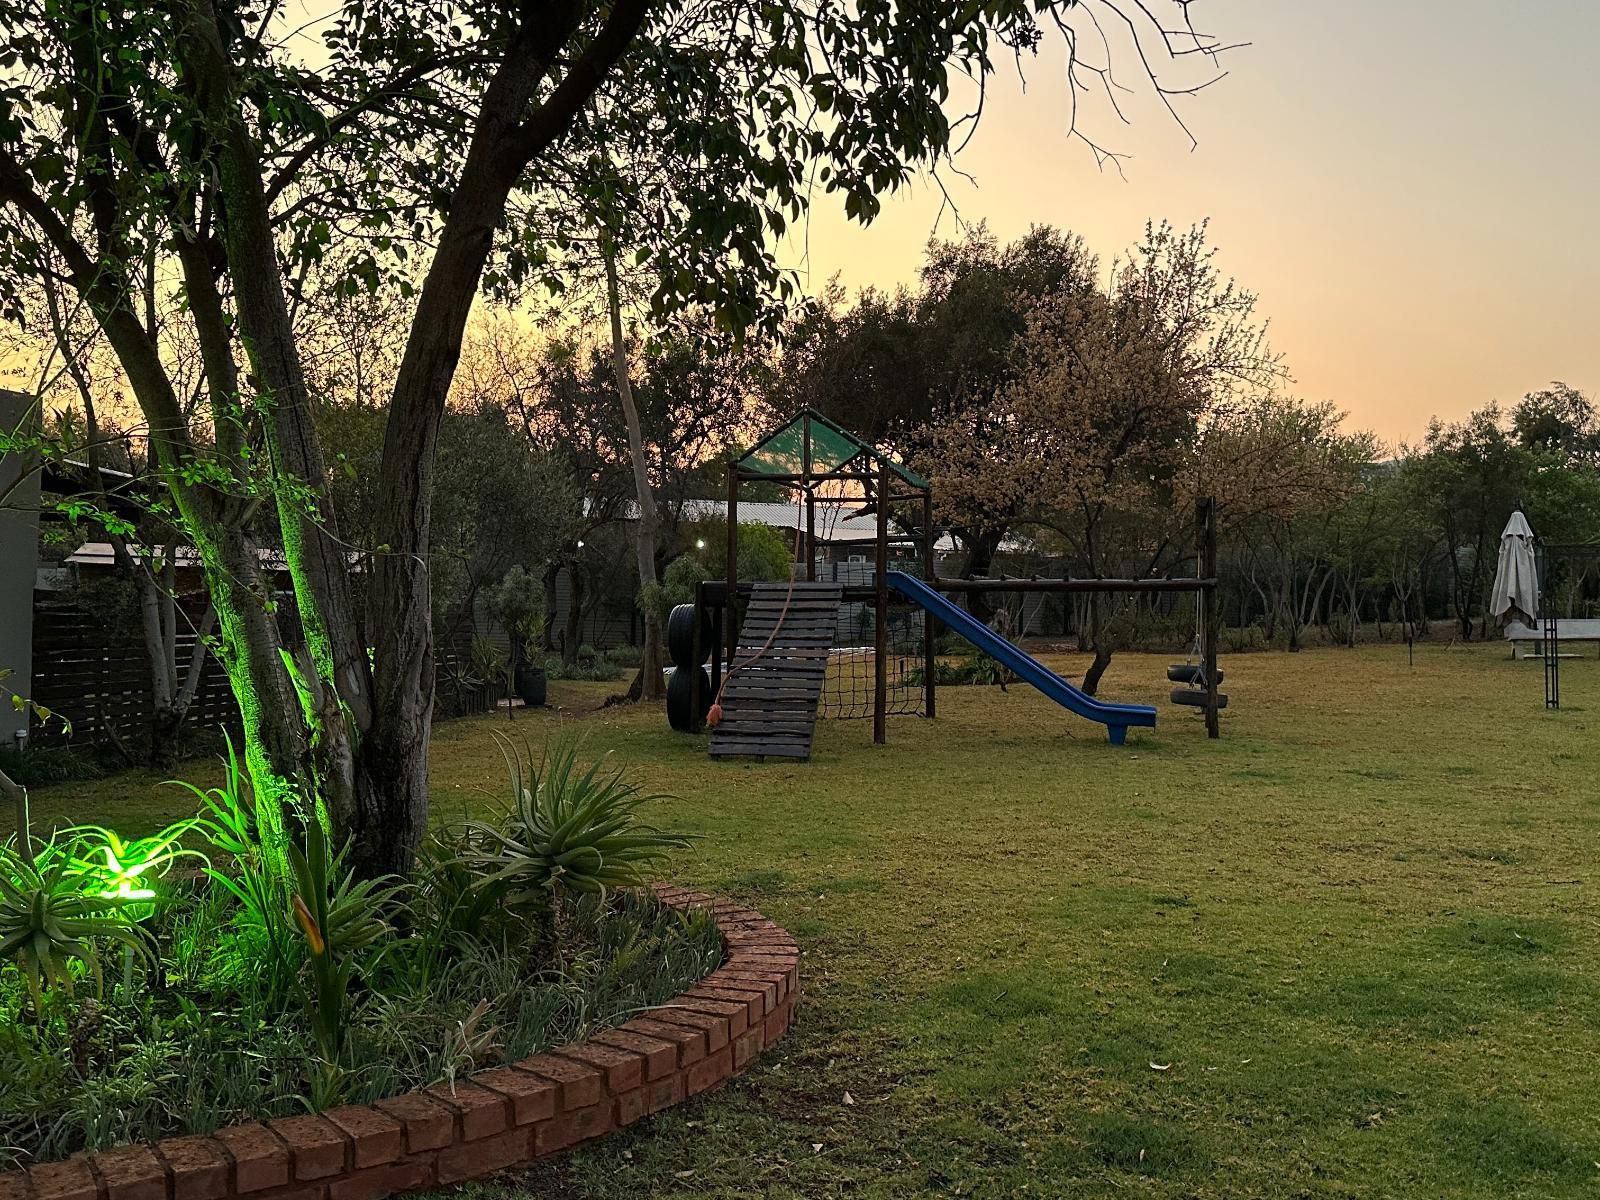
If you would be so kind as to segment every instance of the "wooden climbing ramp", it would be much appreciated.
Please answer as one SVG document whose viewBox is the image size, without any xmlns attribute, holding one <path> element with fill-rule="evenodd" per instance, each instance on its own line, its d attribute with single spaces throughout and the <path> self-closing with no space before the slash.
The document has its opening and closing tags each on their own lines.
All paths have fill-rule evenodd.
<svg viewBox="0 0 1600 1200">
<path fill-rule="evenodd" d="M 721 694 L 722 720 L 712 732 L 709 751 L 712 757 L 743 755 L 805 759 L 810 757 L 817 711 L 836 630 L 843 589 L 838 584 L 801 582 L 789 583 L 754 583 L 731 673 Z"/>
</svg>

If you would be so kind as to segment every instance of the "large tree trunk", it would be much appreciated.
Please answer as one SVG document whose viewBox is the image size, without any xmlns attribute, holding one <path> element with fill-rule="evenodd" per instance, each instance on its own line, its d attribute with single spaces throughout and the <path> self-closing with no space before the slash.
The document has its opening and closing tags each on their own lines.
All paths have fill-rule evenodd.
<svg viewBox="0 0 1600 1200">
<path fill-rule="evenodd" d="M 563 636 L 562 661 L 566 666 L 576 664 L 580 642 L 586 587 L 586 578 L 580 566 L 575 559 L 568 563 L 569 589 L 569 600 Z"/>
<path fill-rule="evenodd" d="M 625 418 L 629 445 L 629 456 L 639 512 L 635 528 L 635 551 L 642 606 L 643 628 L 642 661 L 637 679 L 640 699 L 647 702 L 659 701 L 663 696 L 662 681 L 663 656 L 661 618 L 654 596 L 658 580 L 656 563 L 660 516 L 653 492 L 643 442 L 642 428 L 629 377 L 629 368 L 621 320 L 621 305 L 613 245 L 607 238 L 603 250 L 609 314 L 613 371 Z"/>
<path fill-rule="evenodd" d="M 969 579 L 986 577 L 990 572 L 993 560 L 1004 537 L 1005 530 L 998 528 L 953 529 L 967 548 L 968 554 L 962 577 Z M 970 592 L 967 599 L 968 610 L 977 619 L 987 625 L 993 618 L 994 609 L 984 592 Z"/>
<path fill-rule="evenodd" d="M 541 649 L 546 652 L 555 650 L 554 629 L 557 606 L 557 598 L 556 591 L 559 579 L 560 563 L 553 560 L 544 565 L 542 580 L 545 604 Z"/>
<path fill-rule="evenodd" d="M 373 852 L 372 826 L 381 823 L 386 800 L 365 787 L 355 762 L 357 745 L 370 747 L 373 709 L 369 660 L 354 609 L 346 556 L 327 491 L 327 478 L 279 266 L 258 151 L 237 99 L 238 84 L 215 13 L 207 0 L 187 0 L 178 46 L 184 70 L 215 147 L 223 213 L 222 232 L 240 330 L 257 388 L 262 392 L 261 423 L 279 484 L 274 491 L 284 554 L 294 588 L 306 649 L 294 666 L 294 690 L 287 709 L 275 723 L 300 722 L 307 766 L 293 781 L 310 801 L 324 805 L 337 834 L 354 836 L 356 868 L 372 874 L 407 864 Z M 221 311 L 204 260 L 193 245 L 179 247 L 191 301 L 200 307 L 195 326 L 209 346 L 208 381 L 213 389 L 230 381 L 231 369 L 219 361 L 232 344 L 216 320 Z M 249 661 L 283 650 L 275 637 L 249 649 Z"/>
</svg>

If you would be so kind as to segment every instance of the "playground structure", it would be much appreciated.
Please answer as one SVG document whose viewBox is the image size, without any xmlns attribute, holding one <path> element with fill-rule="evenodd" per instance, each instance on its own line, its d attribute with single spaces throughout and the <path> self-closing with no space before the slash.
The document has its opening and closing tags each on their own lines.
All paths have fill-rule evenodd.
<svg viewBox="0 0 1600 1200">
<path fill-rule="evenodd" d="M 874 743 L 885 744 L 890 710 L 937 716 L 936 631 L 941 624 L 1073 714 L 1104 725 L 1111 744 L 1123 745 L 1129 728 L 1154 728 L 1157 714 L 1154 706 L 1111 703 L 1089 695 L 950 599 L 976 593 L 1195 593 L 1198 627 L 1191 662 L 1170 667 L 1168 677 L 1181 684 L 1170 698 L 1204 711 L 1208 737 L 1219 737 L 1218 711 L 1226 705 L 1216 661 L 1216 558 L 1214 508 L 1209 498 L 1196 504 L 1196 577 L 1104 578 L 939 578 L 936 569 L 932 487 L 927 480 L 809 408 L 732 464 L 728 470 L 726 579 L 700 583 L 694 604 L 675 609 L 667 637 L 676 669 L 668 690 L 668 716 L 674 728 L 694 733 L 712 724 L 710 754 L 807 758 L 831 657 L 861 658 L 859 650 L 835 646 L 841 604 L 867 604 L 873 618 L 871 711 Z M 796 575 L 789 583 L 751 583 L 739 580 L 737 536 L 740 489 L 757 482 L 797 489 L 803 500 L 805 525 L 796 531 Z M 869 583 L 817 582 L 815 509 L 820 488 L 877 517 Z M 910 658 L 890 644 L 892 605 L 909 607 L 919 643 L 914 674 L 903 670 L 891 687 L 890 664 Z M 891 563 L 891 548 L 912 550 Z M 906 533 L 893 534 L 891 519 Z"/>
<path fill-rule="evenodd" d="M 1567 581 L 1568 574 L 1575 570 L 1581 574 L 1600 564 L 1600 543 L 1549 543 L 1535 537 L 1534 545 L 1540 612 L 1537 616 L 1537 638 L 1543 664 L 1546 709 L 1558 710 L 1561 706 L 1560 675 L 1563 643 L 1600 640 L 1600 622 L 1582 619 L 1566 619 L 1561 616 L 1557 592 Z"/>
</svg>

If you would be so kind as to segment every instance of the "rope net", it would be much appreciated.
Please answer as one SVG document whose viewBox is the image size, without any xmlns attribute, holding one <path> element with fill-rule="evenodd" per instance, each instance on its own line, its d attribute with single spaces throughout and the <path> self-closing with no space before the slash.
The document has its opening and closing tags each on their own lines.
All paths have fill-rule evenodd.
<svg viewBox="0 0 1600 1200">
<path fill-rule="evenodd" d="M 875 605 L 870 600 L 843 602 L 819 707 L 819 716 L 841 719 L 864 719 L 873 716 L 875 681 Z M 887 621 L 887 714 L 892 715 L 924 715 L 923 666 L 924 611 L 911 604 L 897 601 L 892 592 Z M 871 586 L 873 579 L 871 564 L 830 564 L 827 574 L 848 585 Z M 920 562 L 910 558 L 890 561 L 890 568 L 921 576 Z"/>
</svg>

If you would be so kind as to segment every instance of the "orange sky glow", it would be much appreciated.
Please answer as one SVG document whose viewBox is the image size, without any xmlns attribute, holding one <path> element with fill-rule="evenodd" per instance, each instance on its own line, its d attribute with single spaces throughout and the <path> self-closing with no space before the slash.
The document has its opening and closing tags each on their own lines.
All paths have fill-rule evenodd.
<svg viewBox="0 0 1600 1200">
<path fill-rule="evenodd" d="M 1130 155 L 1122 178 L 1066 136 L 1065 56 L 1057 44 L 1026 66 L 1026 93 L 1007 66 L 990 90 L 981 129 L 956 163 L 976 184 L 947 173 L 945 183 L 964 222 L 984 221 L 1007 241 L 1039 222 L 1072 229 L 1107 260 L 1135 240 L 1149 218 L 1183 226 L 1208 218 L 1221 269 L 1255 292 L 1301 397 L 1337 404 L 1351 427 L 1371 430 L 1389 443 L 1420 440 L 1430 415 L 1454 419 L 1494 399 L 1505 405 L 1554 379 L 1600 392 L 1600 137 L 1600 77 L 1591 60 L 1600 38 L 1600 4 L 1571 0 L 1512 5 L 1488 0 L 1316 3 L 1306 0 L 1197 0 L 1192 18 L 1204 32 L 1253 44 L 1227 57 L 1228 78 L 1178 106 L 1200 143 L 1196 150 L 1148 94 L 1130 104 L 1128 127 L 1102 106 L 1080 115 L 1097 142 Z M 835 197 L 818 195 L 809 228 L 784 248 L 812 291 L 837 273 L 848 290 L 913 281 L 928 237 L 959 232 L 937 186 L 926 180 L 892 198 L 868 229 L 847 221 Z M 1137 67 L 1120 54 L 1122 82 L 1137 86 Z"/>
</svg>

